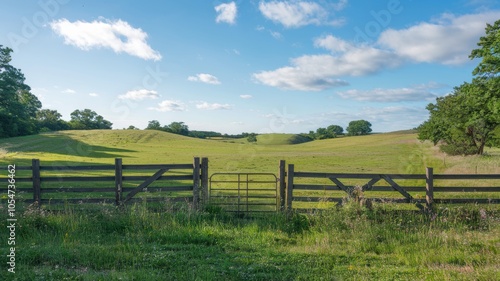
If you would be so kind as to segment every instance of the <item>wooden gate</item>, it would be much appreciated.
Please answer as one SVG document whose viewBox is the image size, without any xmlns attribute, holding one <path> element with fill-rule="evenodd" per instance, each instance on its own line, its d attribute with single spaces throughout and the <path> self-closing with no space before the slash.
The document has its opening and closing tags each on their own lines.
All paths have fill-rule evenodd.
<svg viewBox="0 0 500 281">
<path fill-rule="evenodd" d="M 211 205 L 219 206 L 229 212 L 243 213 L 266 212 L 276 212 L 278 209 L 278 178 L 273 173 L 213 173 L 209 180 L 209 201 Z"/>
</svg>

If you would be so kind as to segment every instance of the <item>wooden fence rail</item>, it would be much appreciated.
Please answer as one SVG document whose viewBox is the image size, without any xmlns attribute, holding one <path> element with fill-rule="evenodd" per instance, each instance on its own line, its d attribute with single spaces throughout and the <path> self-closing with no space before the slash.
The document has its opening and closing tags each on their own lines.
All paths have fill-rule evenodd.
<svg viewBox="0 0 500 281">
<path fill-rule="evenodd" d="M 208 158 L 195 158 L 190 164 L 166 164 L 124 165 L 121 158 L 116 158 L 114 165 L 84 165 L 80 166 L 50 165 L 42 165 L 39 159 L 32 159 L 32 166 L 15 166 L 21 176 L 15 176 L 15 182 L 20 184 L 15 191 L 33 195 L 32 199 L 22 198 L 26 203 L 37 202 L 39 206 L 44 204 L 79 203 L 107 203 L 120 205 L 139 200 L 176 202 L 176 201 L 189 202 L 196 210 L 210 201 L 209 188 Z M 365 199 L 375 202 L 410 203 L 421 209 L 431 208 L 433 204 L 473 203 L 478 204 L 500 204 L 500 174 L 434 174 L 433 168 L 427 168 L 424 174 L 333 173 L 296 171 L 293 164 L 286 165 L 286 161 L 280 160 L 277 176 L 277 211 L 286 211 L 299 209 L 307 203 L 322 202 L 341 203 L 347 195 L 352 195 L 355 186 L 359 186 L 366 195 Z M 137 199 L 136 195 L 146 190 L 152 192 L 167 192 L 171 195 L 168 199 L 164 196 L 149 196 L 143 199 Z M 453 181 L 477 181 L 481 185 L 465 186 L 454 186 Z M 52 193 L 79 194 L 72 197 L 46 196 Z M 385 192 L 393 192 L 389 198 L 380 198 Z M 81 193 L 90 193 L 84 198 L 72 198 L 83 195 Z M 8 177 L 0 175 L 0 181 L 7 181 Z M 411 181 L 411 186 L 402 185 L 406 181 Z M 67 184 L 75 183 L 75 188 Z M 96 199 L 96 193 L 102 197 Z M 488 186 L 484 185 L 488 182 L 492 183 Z M 0 187 L 0 191 L 7 187 Z M 461 198 L 466 196 L 475 198 Z"/>
<path fill-rule="evenodd" d="M 493 198 L 486 198 L 486 192 L 500 192 L 500 181 L 495 182 L 496 186 L 469 186 L 465 187 L 457 186 L 435 186 L 436 180 L 500 180 L 500 174 L 434 174 L 432 168 L 427 168 L 425 174 L 371 174 L 337 173 L 301 172 L 295 171 L 294 164 L 289 164 L 286 174 L 287 182 L 281 187 L 280 194 L 285 194 L 285 200 L 280 200 L 280 209 L 287 210 L 300 209 L 293 206 L 293 202 L 332 202 L 341 203 L 347 195 L 351 195 L 354 190 L 354 185 L 348 185 L 343 182 L 346 179 L 354 179 L 359 182 L 364 180 L 364 184 L 357 184 L 361 188 L 363 192 L 380 191 L 396 191 L 404 198 L 367 198 L 366 200 L 377 202 L 408 203 L 414 204 L 421 209 L 431 208 L 433 204 L 438 204 L 442 203 L 451 204 L 462 204 L 466 203 L 483 204 L 500 204 L 500 195 Z M 435 193 L 456 193 L 459 192 L 479 192 L 485 195 L 481 198 L 435 198 Z M 310 195 L 314 192 L 320 191 L 343 191 L 344 196 L 340 197 L 318 196 Z M 419 186 L 402 186 L 396 182 L 400 180 L 421 180 L 425 181 L 425 185 Z M 330 184 L 303 183 L 304 180 L 310 180 L 327 179 Z M 409 192 L 425 192 L 425 199 L 414 198 Z M 283 170 L 284 163 L 280 163 L 280 174 L 285 172 Z M 381 181 L 385 182 L 385 186 L 375 185 Z M 296 195 L 297 191 L 301 191 L 303 196 Z M 296 182 L 300 179 L 301 183 Z"/>
<path fill-rule="evenodd" d="M 190 196 L 184 194 L 168 198 L 169 202 L 183 201 L 191 203 L 194 209 L 198 209 L 201 204 L 206 204 L 203 195 L 208 193 L 208 174 L 208 159 L 195 157 L 192 164 L 167 164 L 123 165 L 121 158 L 115 158 L 115 165 L 91 165 L 73 166 L 57 165 L 47 166 L 41 165 L 40 160 L 33 158 L 31 166 L 16 166 L 16 171 L 31 171 L 31 177 L 15 177 L 16 183 L 31 183 L 31 187 L 16 187 L 16 192 L 32 193 L 33 199 L 23 200 L 28 203 L 36 202 L 39 206 L 43 204 L 80 203 L 112 203 L 120 205 L 130 201 L 136 201 L 135 195 L 145 190 L 152 184 L 156 182 L 167 185 L 160 187 L 151 187 L 147 191 L 160 192 L 190 192 Z M 110 193 L 115 195 L 98 198 L 68 198 L 60 199 L 44 198 L 43 194 L 60 192 L 101 194 Z M 94 172 L 115 174 L 107 176 L 75 176 L 74 173 L 87 173 Z M 145 199 L 150 202 L 166 201 L 166 197 L 151 197 Z M 107 182 L 111 185 L 104 187 L 81 187 L 87 185 L 100 185 Z M 80 187 L 67 187 L 66 184 L 73 183 L 79 183 Z M 65 186 L 55 187 L 45 187 L 51 183 L 60 184 Z M 158 170 L 152 176 L 142 174 L 153 170 Z M 170 171 L 174 171 L 181 174 L 169 175 L 162 175 Z M 124 171 L 130 173 L 132 175 L 124 175 Z M 63 175 L 69 171 L 70 175 Z M 140 176 L 132 174 L 142 173 Z M 5 176 L 2 180 L 8 180 Z"/>
</svg>

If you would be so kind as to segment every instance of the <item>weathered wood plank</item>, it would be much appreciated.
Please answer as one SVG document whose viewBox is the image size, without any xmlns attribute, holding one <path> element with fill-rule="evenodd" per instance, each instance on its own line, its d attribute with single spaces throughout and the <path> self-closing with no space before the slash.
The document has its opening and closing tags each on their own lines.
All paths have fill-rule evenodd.
<svg viewBox="0 0 500 281">
<path fill-rule="evenodd" d="M 114 170 L 116 166 L 112 165 L 84 165 L 80 166 L 40 166 L 40 170 L 45 171 L 62 171 L 60 172 L 69 171 L 86 171 L 93 170 L 91 171 L 98 170 Z"/>
<path fill-rule="evenodd" d="M 116 158 L 115 161 L 115 205 L 119 206 L 120 204 L 121 206 L 122 197 L 123 177 L 123 173 L 122 169 L 123 169 L 122 159 L 120 158 Z"/>
<path fill-rule="evenodd" d="M 500 174 L 434 174 L 433 176 L 434 180 L 442 179 L 457 180 L 464 180 L 469 179 L 473 180 L 492 179 L 500 179 Z"/>
<path fill-rule="evenodd" d="M 278 209 L 280 212 L 284 212 L 286 207 L 286 200 L 285 202 L 286 196 L 286 182 L 285 178 L 286 174 L 286 162 L 285 160 L 281 160 L 279 161 L 278 172 L 278 178 L 279 182 L 278 189 L 279 198 Z"/>
<path fill-rule="evenodd" d="M 148 186 L 159 178 L 166 172 L 169 170 L 165 168 L 159 169 L 156 173 L 141 184 L 136 188 L 129 193 L 123 201 L 122 199 L 122 203 L 124 203 L 128 201 L 134 196 Z"/>
<path fill-rule="evenodd" d="M 294 179 L 295 175 L 294 170 L 294 165 L 289 163 L 288 168 L 287 176 L 286 195 L 286 208 L 287 212 L 291 212 L 293 207 L 292 205 L 293 203 L 293 199 Z"/>
<path fill-rule="evenodd" d="M 66 192 L 73 193 L 78 193 L 97 192 L 115 192 L 115 188 L 43 188 L 40 193 L 62 193 Z"/>
<path fill-rule="evenodd" d="M 192 170 L 193 167 L 192 164 L 144 164 L 140 165 L 123 165 L 123 169 L 126 170 L 156 170 L 160 169 L 175 170 Z"/>
<path fill-rule="evenodd" d="M 336 184 L 338 188 L 344 191 L 349 194 L 351 194 L 352 190 L 353 189 L 346 186 L 340 181 L 336 178 L 332 177 L 329 177 L 330 180 Z"/>
<path fill-rule="evenodd" d="M 434 192 L 500 192 L 500 187 L 438 187 L 434 186 Z"/>
<path fill-rule="evenodd" d="M 447 199 L 438 199 L 434 198 L 434 203 L 439 204 L 500 204 L 500 199 L 482 199 L 476 198 L 478 199 L 467 198 Z"/>
<path fill-rule="evenodd" d="M 384 175 L 383 177 L 385 181 L 389 183 L 392 187 L 403 195 L 408 201 L 408 203 L 415 203 L 415 204 L 420 210 L 424 210 L 425 209 L 423 205 L 418 202 L 408 193 L 400 186 L 395 182 L 387 175 Z"/>
<path fill-rule="evenodd" d="M 338 186 L 328 185 L 322 185 L 304 184 L 295 184 L 294 187 L 294 189 L 299 190 L 315 190 L 319 191 L 328 190 L 336 191 L 341 190 Z"/>
<path fill-rule="evenodd" d="M 192 188 L 193 194 L 193 201 L 192 208 L 194 211 L 198 210 L 200 202 L 200 158 L 196 157 L 195 156 L 193 163 L 192 170 L 193 168 L 193 174 L 192 178 L 193 182 L 193 190 Z"/>
<path fill-rule="evenodd" d="M 380 182 L 381 178 L 374 178 L 369 181 L 369 182 L 362 186 L 362 189 L 363 191 L 370 190 L 372 189 L 374 184 L 376 184 L 379 180 Z"/>
<path fill-rule="evenodd" d="M 202 199 L 202 204 L 206 206 L 209 202 L 209 162 L 208 158 L 204 157 L 203 159 L 202 157 L 201 168 L 201 179 Z"/>
<path fill-rule="evenodd" d="M 316 197 L 298 196 L 300 197 L 295 197 L 294 196 L 293 201 L 300 202 L 335 202 L 339 203 L 342 202 L 343 198 L 325 197 Z"/>
<path fill-rule="evenodd" d="M 40 164 L 40 160 L 38 159 L 32 159 L 32 175 L 33 197 L 33 201 L 38 203 L 38 206 L 40 206 L 42 202 L 41 199 L 41 189 Z"/>
<path fill-rule="evenodd" d="M 193 179 L 193 175 L 191 174 L 189 175 L 180 175 L 162 176 L 157 179 L 158 180 L 169 180 L 176 181 L 187 180 L 191 180 Z M 123 181 L 142 181 L 146 180 L 151 176 L 123 176 Z"/>
<path fill-rule="evenodd" d="M 371 174 L 341 173 L 327 173 L 305 172 L 296 172 L 294 177 L 315 178 L 331 178 L 354 179 L 369 179 L 382 178 L 383 174 Z M 425 175 L 421 174 L 387 174 L 385 175 L 395 179 L 420 179 L 425 180 Z"/>
<path fill-rule="evenodd" d="M 426 206 L 430 211 L 434 203 L 434 191 L 433 172 L 433 168 L 427 167 L 426 170 Z"/>
<path fill-rule="evenodd" d="M 49 176 L 45 176 L 40 178 L 41 182 L 86 182 L 111 181 L 115 181 L 115 177 L 113 176 L 88 176 L 84 177 L 80 176 L 55 176 L 47 177 Z"/>
</svg>

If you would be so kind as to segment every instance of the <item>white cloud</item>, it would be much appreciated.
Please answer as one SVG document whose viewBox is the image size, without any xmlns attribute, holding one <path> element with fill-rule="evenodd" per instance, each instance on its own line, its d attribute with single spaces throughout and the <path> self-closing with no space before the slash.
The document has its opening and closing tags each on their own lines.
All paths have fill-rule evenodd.
<svg viewBox="0 0 500 281">
<path fill-rule="evenodd" d="M 96 93 L 89 93 L 89 96 L 93 97 L 97 97 L 100 95 Z"/>
<path fill-rule="evenodd" d="M 185 105 L 182 102 L 178 101 L 169 100 L 165 100 L 158 104 L 158 107 L 152 107 L 148 108 L 150 110 L 154 110 L 162 112 L 184 111 L 186 111 Z"/>
<path fill-rule="evenodd" d="M 76 92 L 75 90 L 71 89 L 67 88 L 69 89 L 66 89 L 62 91 L 61 92 L 61 93 L 68 94 L 75 94 Z"/>
<path fill-rule="evenodd" d="M 422 63 L 460 64 L 469 61 L 468 54 L 475 48 L 478 38 L 484 34 L 484 29 L 487 22 L 491 23 L 500 17 L 500 11 L 460 16 L 444 15 L 434 23 L 423 23 L 401 30 L 387 30 L 381 33 L 376 45 L 354 44 L 337 37 L 329 35 L 318 38 L 313 42 L 316 47 L 328 50 L 331 54 L 306 55 L 290 59 L 290 65 L 273 70 L 260 72 L 253 74 L 254 79 L 263 84 L 284 89 L 307 91 L 316 91 L 349 84 L 341 79 L 346 76 L 360 76 L 376 73 L 384 69 L 397 67 L 405 62 Z M 347 96 L 353 97 L 357 99 L 383 99 L 388 97 L 386 93 L 382 94 L 383 89 L 377 92 L 342 92 Z M 415 99 L 418 94 L 409 90 L 405 94 L 402 89 L 393 89 L 391 94 L 394 99 Z M 269 3 L 275 5 L 295 5 L 301 2 L 293 2 L 289 4 L 274 1 Z M 423 95 L 430 97 L 429 93 Z M 424 93 L 420 90 L 420 95 Z"/>
<path fill-rule="evenodd" d="M 428 89 L 416 87 L 418 88 L 408 88 L 386 89 L 379 88 L 368 90 L 352 90 L 337 92 L 337 94 L 346 99 L 353 99 L 359 101 L 391 102 L 412 101 L 422 101 L 436 98 L 436 95 L 431 92 Z"/>
<path fill-rule="evenodd" d="M 272 37 L 279 40 L 280 39 L 282 39 L 282 34 L 278 32 L 273 31 L 269 31 Z"/>
<path fill-rule="evenodd" d="M 436 21 L 432 23 L 424 22 L 406 29 L 397 30 L 391 29 L 382 32 L 378 40 L 379 44 L 393 50 L 395 54 L 406 58 L 416 62 L 437 63 L 452 65 L 461 64 L 470 61 L 468 57 L 472 49 L 477 48 L 476 44 L 480 36 L 482 36 L 487 23 L 492 23 L 500 17 L 500 11 L 482 13 L 459 16 L 448 14 L 444 14 Z"/>
<path fill-rule="evenodd" d="M 251 95 L 245 94 L 247 95 L 240 95 L 240 98 L 245 99 L 250 99 L 254 97 Z"/>
<path fill-rule="evenodd" d="M 328 35 L 323 37 L 317 38 L 314 42 L 315 47 L 320 47 L 330 51 L 333 53 L 338 53 L 336 52 L 344 53 L 355 47 L 352 44 L 346 41 L 331 35 Z"/>
<path fill-rule="evenodd" d="M 222 22 L 233 24 L 236 22 L 237 11 L 237 7 L 235 2 L 229 2 L 231 3 L 226 3 L 215 6 L 215 10 L 217 13 L 216 21 L 217 23 Z"/>
<path fill-rule="evenodd" d="M 96 20 L 91 22 L 79 21 L 71 22 L 66 19 L 61 19 L 50 23 L 52 30 L 64 38 L 65 44 L 72 45 L 84 50 L 89 50 L 95 48 L 108 48 L 117 53 L 125 53 L 147 60 L 160 60 L 161 56 L 159 52 L 152 49 L 146 41 L 148 34 L 141 29 L 133 27 L 125 21 L 119 20 L 113 21 L 104 19 Z"/>
<path fill-rule="evenodd" d="M 254 74 L 254 78 L 263 84 L 284 89 L 308 91 L 318 91 L 334 87 L 349 85 L 346 81 L 339 79 L 339 77 L 348 76 L 360 76 L 375 73 L 384 68 L 399 66 L 401 60 L 390 52 L 380 49 L 364 45 L 359 46 L 355 46 L 341 39 L 330 36 L 326 37 L 317 39 L 315 45 L 334 52 L 334 54 L 310 55 L 305 55 L 291 60 L 291 65 L 270 71 L 264 71 Z"/>
<path fill-rule="evenodd" d="M 335 10 L 339 11 L 344 9 L 347 5 L 348 4 L 348 0 L 340 0 L 336 3 L 332 4 L 332 6 Z"/>
<path fill-rule="evenodd" d="M 190 81 L 197 82 L 201 82 L 214 85 L 221 84 L 221 83 L 218 79 L 218 78 L 210 74 L 201 73 L 194 76 L 189 76 L 188 79 Z"/>
<path fill-rule="evenodd" d="M 259 9 L 263 15 L 265 17 L 288 28 L 294 28 L 312 24 L 317 25 L 342 25 L 344 21 L 340 20 L 329 21 L 329 11 L 317 3 L 305 1 L 271 1 L 267 2 L 261 1 L 259 4 Z M 347 1 L 340 1 L 338 6 L 334 7 L 341 9 L 343 7 L 342 3 Z"/>
<path fill-rule="evenodd" d="M 119 99 L 138 100 L 151 99 L 155 99 L 159 97 L 159 96 L 158 92 L 154 90 L 140 89 L 138 90 L 133 90 L 129 91 L 123 95 L 118 96 Z"/>
<path fill-rule="evenodd" d="M 232 108 L 232 106 L 228 104 L 222 104 L 216 103 L 210 104 L 206 102 L 203 102 L 196 105 L 196 108 L 204 110 L 228 110 Z"/>
</svg>

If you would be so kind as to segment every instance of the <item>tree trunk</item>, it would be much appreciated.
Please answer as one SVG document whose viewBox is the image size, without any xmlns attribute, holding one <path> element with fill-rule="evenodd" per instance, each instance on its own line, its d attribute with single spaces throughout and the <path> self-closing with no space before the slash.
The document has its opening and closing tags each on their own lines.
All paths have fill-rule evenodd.
<svg viewBox="0 0 500 281">
<path fill-rule="evenodd" d="M 485 142 L 483 142 L 485 141 L 481 142 L 479 147 L 478 150 L 477 154 L 480 155 L 481 155 L 485 152 L 484 151 Z"/>
</svg>

